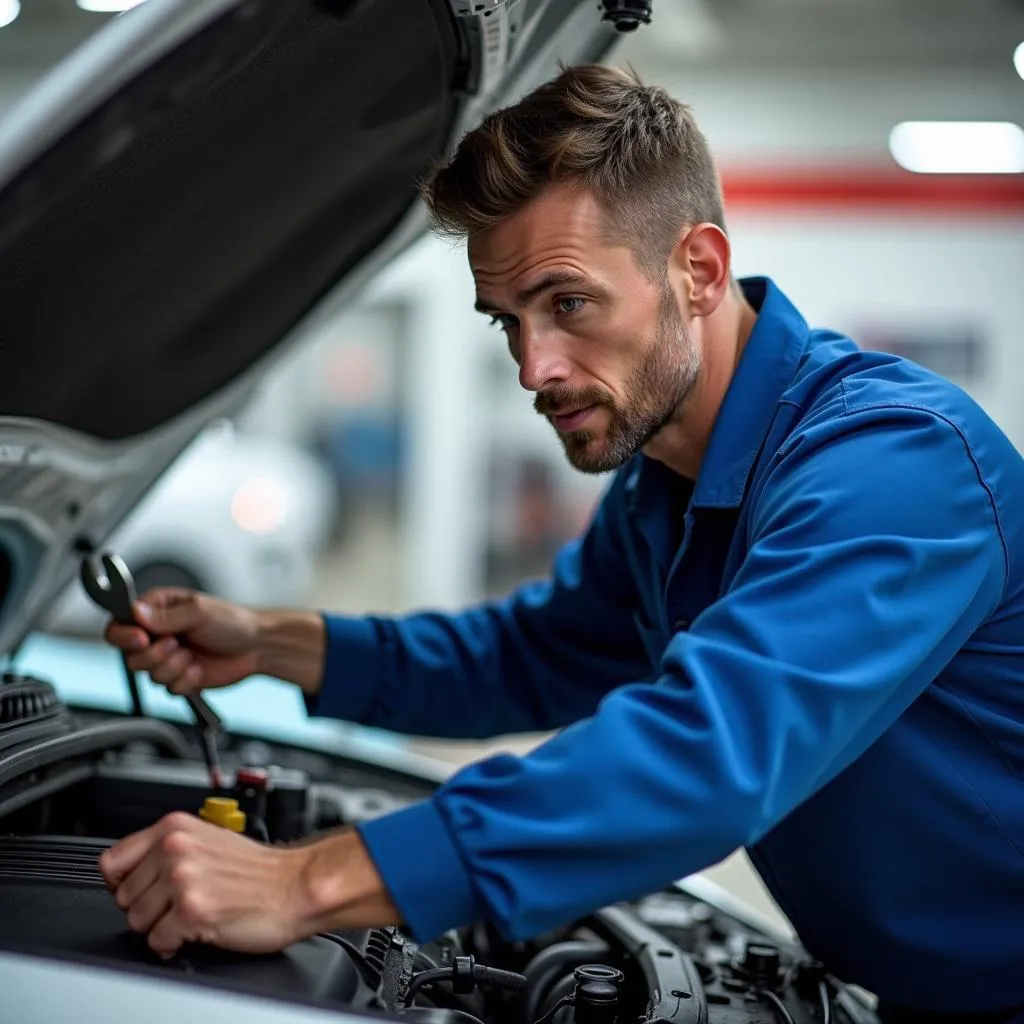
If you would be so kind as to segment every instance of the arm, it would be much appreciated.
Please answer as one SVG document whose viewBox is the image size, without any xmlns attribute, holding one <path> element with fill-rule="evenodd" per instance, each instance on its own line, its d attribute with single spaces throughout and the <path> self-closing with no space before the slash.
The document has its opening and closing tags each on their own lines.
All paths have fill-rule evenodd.
<svg viewBox="0 0 1024 1024">
<path fill-rule="evenodd" d="M 499 756 L 465 768 L 430 800 L 359 826 L 366 846 L 398 910 L 420 938 L 486 916 L 508 937 L 525 937 L 617 900 L 633 898 L 714 863 L 741 845 L 754 842 L 864 750 L 924 690 L 999 601 L 1006 575 L 1005 553 L 988 492 L 961 435 L 944 420 L 912 409 L 861 412 L 807 431 L 781 459 L 754 510 L 752 548 L 729 592 L 669 644 L 656 683 L 625 686 L 606 698 L 594 716 L 567 729 L 525 757 Z"/>
<path fill-rule="evenodd" d="M 632 618 L 637 593 L 627 564 L 622 537 L 624 511 L 621 473 L 606 495 L 585 535 L 559 552 L 551 580 L 524 586 L 509 598 L 454 615 L 424 613 L 396 619 L 325 617 L 327 637 L 323 685 L 313 713 L 406 733 L 457 738 L 475 738 L 558 727 L 592 713 L 606 692 L 650 669 Z"/>
<path fill-rule="evenodd" d="M 292 682 L 303 691 L 311 712 L 402 732 L 466 738 L 554 728 L 592 713 L 605 692 L 651 668 L 631 615 L 638 595 L 626 555 L 624 477 L 613 482 L 584 537 L 560 551 L 552 580 L 525 586 L 505 601 L 484 605 L 459 615 L 423 614 L 399 618 L 347 618 L 302 611 L 246 608 L 208 595 L 173 587 L 153 590 L 134 609 L 138 625 L 107 624 L 106 639 L 128 653 L 130 666 L 181 694 L 230 684 L 257 673 Z"/>
</svg>

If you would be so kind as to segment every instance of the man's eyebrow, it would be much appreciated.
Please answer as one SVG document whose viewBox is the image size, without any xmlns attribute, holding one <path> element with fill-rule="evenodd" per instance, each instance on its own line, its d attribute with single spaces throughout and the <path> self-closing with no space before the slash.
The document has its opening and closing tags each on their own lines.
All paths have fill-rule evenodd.
<svg viewBox="0 0 1024 1024">
<path fill-rule="evenodd" d="M 587 278 L 577 272 L 568 270 L 555 270 L 546 274 L 528 288 L 521 290 L 517 295 L 517 306 L 522 307 L 550 289 L 567 284 L 582 284 L 587 282 Z M 500 312 L 499 306 L 482 296 L 477 298 L 474 308 L 479 312 L 486 313 Z"/>
</svg>

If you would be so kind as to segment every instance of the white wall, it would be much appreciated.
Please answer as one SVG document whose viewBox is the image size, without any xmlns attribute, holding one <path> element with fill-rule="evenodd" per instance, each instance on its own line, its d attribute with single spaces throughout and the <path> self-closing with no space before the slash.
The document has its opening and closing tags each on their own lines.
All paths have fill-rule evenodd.
<svg viewBox="0 0 1024 1024">
<path fill-rule="evenodd" d="M 938 332 L 949 325 L 977 327 L 986 348 L 986 377 L 968 387 L 1020 447 L 1024 447 L 1024 414 L 1017 395 L 1024 378 L 1024 295 L 1024 216 L 1020 204 L 1008 217 L 997 212 L 973 216 L 942 211 L 857 208 L 775 210 L 742 206 L 726 210 L 738 273 L 772 275 L 815 324 L 855 333 L 875 325 L 914 325 Z M 726 181 L 734 171 L 771 173 L 778 168 L 897 171 L 888 151 L 888 131 L 902 120 L 1024 120 L 1024 83 L 1013 71 L 1008 47 L 1006 63 L 985 73 L 909 72 L 834 73 L 780 69 L 771 75 L 745 73 L 742 68 L 684 74 L 672 68 L 638 68 L 647 80 L 664 85 L 678 98 L 690 104 L 713 149 Z"/>
<path fill-rule="evenodd" d="M 1024 382 L 1024 218 L 1006 222 L 907 217 L 900 219 L 858 210 L 854 216 L 781 216 L 745 211 L 731 220 L 731 229 L 737 273 L 770 275 L 785 290 L 812 324 L 855 333 L 875 327 L 917 327 L 941 335 L 947 328 L 977 327 L 984 347 L 984 376 L 978 383 L 963 384 L 1024 451 L 1024 405 L 1020 397 Z"/>
</svg>

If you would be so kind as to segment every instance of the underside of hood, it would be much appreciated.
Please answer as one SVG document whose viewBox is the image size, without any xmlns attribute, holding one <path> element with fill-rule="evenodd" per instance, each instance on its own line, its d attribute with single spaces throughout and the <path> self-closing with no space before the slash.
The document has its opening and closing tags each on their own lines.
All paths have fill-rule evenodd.
<svg viewBox="0 0 1024 1024">
<path fill-rule="evenodd" d="M 457 49 L 453 20 L 440 1 L 380 0 L 319 5 L 301 0 L 247 0 L 212 17 L 202 32 L 140 73 L 125 93 L 87 117 L 0 194 L 0 320 L 8 370 L 0 380 L 0 408 L 7 415 L 46 420 L 99 438 L 120 439 L 152 430 L 221 387 L 277 342 L 334 281 L 388 235 L 411 201 L 416 182 L 445 143 L 453 117 Z"/>
<path fill-rule="evenodd" d="M 615 37 L 594 3 L 577 0 L 341 0 L 151 0 L 110 22 L 52 73 L 0 123 L 0 454 L 0 653 L 12 650 L 74 573 L 80 552 L 103 541 L 206 422 L 236 410 L 277 357 L 316 317 L 339 307 L 385 260 L 425 230 L 415 188 L 434 162 L 486 113 L 556 73 L 558 63 L 599 59 Z"/>
</svg>

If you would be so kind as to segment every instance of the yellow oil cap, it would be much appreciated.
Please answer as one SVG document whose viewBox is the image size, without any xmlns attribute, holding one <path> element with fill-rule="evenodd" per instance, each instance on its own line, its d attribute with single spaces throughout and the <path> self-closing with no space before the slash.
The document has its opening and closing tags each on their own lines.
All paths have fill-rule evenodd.
<svg viewBox="0 0 1024 1024">
<path fill-rule="evenodd" d="M 211 823 L 227 829 L 233 832 L 243 833 L 246 826 L 246 814 L 240 810 L 237 799 L 218 797 L 206 797 L 202 808 L 198 812 L 200 818 Z"/>
</svg>

